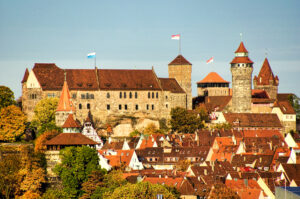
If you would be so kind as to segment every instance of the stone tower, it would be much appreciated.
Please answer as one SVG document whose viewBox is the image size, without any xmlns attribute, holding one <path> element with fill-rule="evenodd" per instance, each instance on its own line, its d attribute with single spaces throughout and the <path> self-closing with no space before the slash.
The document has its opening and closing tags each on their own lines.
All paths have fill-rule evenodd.
<svg viewBox="0 0 300 199">
<path fill-rule="evenodd" d="M 168 68 L 169 78 L 175 78 L 176 80 L 184 91 L 185 91 L 187 95 L 186 104 L 186 108 L 189 110 L 193 109 L 192 108 L 192 97 L 191 78 L 192 68 L 192 64 L 185 59 L 182 55 L 178 55 L 170 64 L 169 62 Z"/>
<path fill-rule="evenodd" d="M 277 97 L 279 81 L 278 76 L 275 77 L 273 73 L 267 58 L 265 58 L 264 62 L 258 76 L 255 76 L 253 80 L 254 88 L 255 89 L 262 89 L 266 91 L 271 99 L 276 99 Z"/>
<path fill-rule="evenodd" d="M 248 54 L 248 52 L 245 47 L 243 43 L 244 42 L 241 42 L 238 48 L 235 52 L 235 57 L 230 64 L 231 64 L 232 82 L 232 112 L 239 113 L 246 113 L 251 111 L 251 100 L 252 80 L 253 62 L 249 59 Z"/>
<path fill-rule="evenodd" d="M 62 127 L 69 115 L 70 114 L 75 113 L 75 107 L 70 99 L 70 95 L 66 79 L 66 73 L 64 83 L 62 90 L 62 91 L 58 105 L 55 116 L 56 124 L 56 125 Z"/>
</svg>

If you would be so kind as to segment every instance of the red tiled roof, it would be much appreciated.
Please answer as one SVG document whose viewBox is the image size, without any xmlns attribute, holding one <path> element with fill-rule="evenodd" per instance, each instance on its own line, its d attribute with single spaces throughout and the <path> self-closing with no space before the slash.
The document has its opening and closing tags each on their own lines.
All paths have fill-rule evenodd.
<svg viewBox="0 0 300 199">
<path fill-rule="evenodd" d="M 256 84 L 259 85 L 270 85 L 270 80 L 274 81 L 273 82 L 272 85 L 278 85 L 278 76 L 274 77 L 274 75 L 271 68 L 267 58 L 265 58 L 264 62 L 258 76 L 255 76 L 254 79 L 256 80 Z"/>
<path fill-rule="evenodd" d="M 284 101 L 288 100 L 290 95 L 295 95 L 292 93 L 278 93 L 277 96 L 277 100 L 280 101 Z"/>
<path fill-rule="evenodd" d="M 236 189 L 250 188 L 255 189 L 260 189 L 260 187 L 257 182 L 257 181 L 250 179 L 248 179 L 248 185 L 245 185 L 245 180 L 241 179 L 236 179 L 238 180 L 226 180 L 225 184 L 226 184 L 227 187 L 237 190 Z"/>
<path fill-rule="evenodd" d="M 173 61 L 168 64 L 171 65 L 193 65 L 185 59 L 182 55 L 178 55 Z"/>
<path fill-rule="evenodd" d="M 21 82 L 21 83 L 25 83 L 27 81 L 29 74 L 28 68 L 26 68 L 23 78 Z"/>
<path fill-rule="evenodd" d="M 296 114 L 295 110 L 294 109 L 289 102 L 290 101 L 275 101 L 274 105 L 272 106 L 275 107 L 279 107 L 282 113 L 285 114 Z"/>
<path fill-rule="evenodd" d="M 245 47 L 243 43 L 244 42 L 241 42 L 238 48 L 235 52 L 236 53 L 248 53 L 248 52 Z"/>
<path fill-rule="evenodd" d="M 169 91 L 173 93 L 185 93 L 185 92 L 180 86 L 176 80 L 177 79 L 171 78 L 159 78 L 159 80 L 161 84 L 163 90 Z"/>
<path fill-rule="evenodd" d="M 272 138 L 270 137 L 276 136 L 283 140 L 285 139 L 283 137 L 279 130 L 254 130 L 256 131 L 250 130 L 242 130 L 243 137 L 267 137 Z"/>
<path fill-rule="evenodd" d="M 205 99 L 205 106 L 208 111 L 208 112 L 217 111 L 222 111 L 228 104 L 232 98 L 232 96 L 206 96 Z"/>
<path fill-rule="evenodd" d="M 67 83 L 65 80 L 62 91 L 58 105 L 56 112 L 57 111 L 71 111 L 75 112 L 75 107 L 70 99 L 71 99 Z"/>
<path fill-rule="evenodd" d="M 229 83 L 229 82 L 223 79 L 218 73 L 214 72 L 210 72 L 205 78 L 198 82 L 196 83 Z"/>
<path fill-rule="evenodd" d="M 72 145 L 70 146 L 77 145 L 95 145 L 99 144 L 97 143 L 83 135 L 84 134 L 78 133 L 60 133 L 60 134 L 50 140 L 45 143 L 47 145 Z"/>
<path fill-rule="evenodd" d="M 106 150 L 99 150 L 98 152 L 102 155 L 107 159 L 109 160 L 109 164 L 114 167 L 115 166 L 117 167 L 121 166 L 122 163 L 125 163 L 126 166 L 129 166 L 130 162 L 132 158 L 132 156 L 134 152 L 134 150 L 115 150 L 114 152 L 118 153 L 115 155 L 109 155 L 105 154 Z"/>
<path fill-rule="evenodd" d="M 236 63 L 247 63 L 245 64 L 250 63 L 252 64 L 254 62 L 248 57 L 235 57 L 231 62 L 231 64 Z"/>
<path fill-rule="evenodd" d="M 69 115 L 62 127 L 63 128 L 81 128 L 80 124 L 77 124 L 79 123 L 75 121 L 73 117 L 73 114 L 69 114 Z"/>
<path fill-rule="evenodd" d="M 233 125 L 233 127 L 237 126 L 242 127 L 259 127 L 264 128 L 268 127 L 275 128 L 282 128 L 282 126 L 279 119 L 278 118 L 277 114 L 270 114 L 250 113 L 223 113 L 224 116 L 226 121 Z M 238 121 L 238 125 L 237 123 Z"/>
</svg>

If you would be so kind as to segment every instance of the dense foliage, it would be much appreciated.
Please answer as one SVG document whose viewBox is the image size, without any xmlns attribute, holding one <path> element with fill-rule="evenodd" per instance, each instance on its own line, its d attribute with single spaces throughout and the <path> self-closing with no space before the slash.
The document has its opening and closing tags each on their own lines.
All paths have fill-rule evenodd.
<svg viewBox="0 0 300 199">
<path fill-rule="evenodd" d="M 26 125 L 25 126 L 26 121 L 26 117 L 20 109 L 21 108 L 14 106 L 16 105 L 12 105 L 5 107 L 0 110 L 0 141 L 11 142 L 13 142 L 17 140 L 24 132 Z"/>
<path fill-rule="evenodd" d="M 60 151 L 61 159 L 61 163 L 55 166 L 54 171 L 61 178 L 63 186 L 63 190 L 68 193 L 70 198 L 77 197 L 83 194 L 82 188 L 82 184 L 87 181 L 89 176 L 92 172 L 96 170 L 100 170 L 99 160 L 98 155 L 96 150 L 86 146 L 80 147 L 68 147 Z"/>
<path fill-rule="evenodd" d="M 172 131 L 182 133 L 194 133 L 197 129 L 201 129 L 204 128 L 205 121 L 207 117 L 207 114 L 205 114 L 204 110 L 200 109 L 194 112 L 188 112 L 186 109 L 178 107 L 171 110 L 171 118 L 170 123 Z"/>
<path fill-rule="evenodd" d="M 59 132 L 55 130 L 51 130 L 46 132 L 45 132 L 41 135 L 35 140 L 35 149 L 33 149 L 37 152 L 44 152 L 46 151 L 46 147 L 45 143 L 46 141 L 51 139 L 57 135 L 59 134 Z"/>
<path fill-rule="evenodd" d="M 14 105 L 16 103 L 14 99 L 14 94 L 11 90 L 11 89 L 5 86 L 0 85 L 0 110 L 5 107 L 12 105 Z"/>
<path fill-rule="evenodd" d="M 238 199 L 240 198 L 238 194 L 233 190 L 227 187 L 223 184 L 215 184 L 211 190 L 209 194 L 209 198 L 213 199 L 226 198 L 234 199 Z"/>
<path fill-rule="evenodd" d="M 289 95 L 288 98 L 289 103 L 291 104 L 294 109 L 295 110 L 297 119 L 300 119 L 300 111 L 299 98 L 295 95 Z"/>
<path fill-rule="evenodd" d="M 56 130 L 61 131 L 61 129 L 56 126 L 55 119 L 55 114 L 58 104 L 59 99 L 57 98 L 46 98 L 41 100 L 40 100 L 35 107 L 34 112 L 34 116 L 31 125 L 36 128 L 38 132 L 38 136 L 45 132 L 46 131 L 52 130 Z"/>
</svg>

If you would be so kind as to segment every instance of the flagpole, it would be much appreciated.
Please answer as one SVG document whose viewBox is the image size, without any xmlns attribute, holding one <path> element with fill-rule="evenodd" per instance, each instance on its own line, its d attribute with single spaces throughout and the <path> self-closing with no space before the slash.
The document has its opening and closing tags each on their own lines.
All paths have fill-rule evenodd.
<svg viewBox="0 0 300 199">
<path fill-rule="evenodd" d="M 95 65 L 95 69 L 96 67 L 96 57 L 95 55 L 94 63 Z"/>
<path fill-rule="evenodd" d="M 179 54 L 181 54 L 181 35 L 180 33 L 179 44 Z"/>
</svg>

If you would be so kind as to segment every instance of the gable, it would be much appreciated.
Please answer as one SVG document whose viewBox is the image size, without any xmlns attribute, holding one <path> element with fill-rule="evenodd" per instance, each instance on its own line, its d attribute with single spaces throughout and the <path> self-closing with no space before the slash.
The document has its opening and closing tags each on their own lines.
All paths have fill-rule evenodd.
<svg viewBox="0 0 300 199">
<path fill-rule="evenodd" d="M 40 84 L 33 70 L 31 70 L 28 76 L 26 84 L 27 86 L 27 88 L 41 88 Z"/>
</svg>

